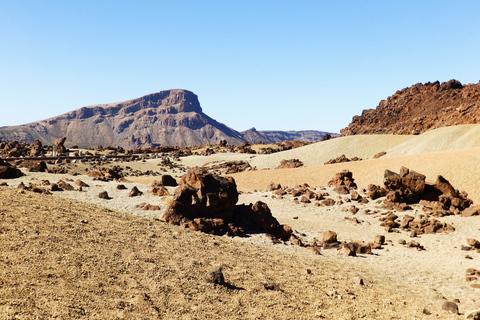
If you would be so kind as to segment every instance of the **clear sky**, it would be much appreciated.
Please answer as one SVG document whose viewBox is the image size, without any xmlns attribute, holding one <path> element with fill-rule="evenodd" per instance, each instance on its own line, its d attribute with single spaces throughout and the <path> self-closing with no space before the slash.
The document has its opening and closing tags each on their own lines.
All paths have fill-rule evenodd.
<svg viewBox="0 0 480 320">
<path fill-rule="evenodd" d="M 128 100 L 161 90 L 181 88 L 197 93 L 204 113 L 234 129 L 241 131 L 254 127 L 260 130 L 316 130 L 338 132 L 364 109 L 375 108 L 379 102 L 403 88 L 420 82 L 458 80 L 463 83 L 479 83 L 480 76 L 480 1 L 406 0 L 327 1 L 277 0 L 130 1 L 112 0 L 52 1 L 0 0 L 0 126 L 23 124 L 52 117 L 84 106 Z"/>
</svg>

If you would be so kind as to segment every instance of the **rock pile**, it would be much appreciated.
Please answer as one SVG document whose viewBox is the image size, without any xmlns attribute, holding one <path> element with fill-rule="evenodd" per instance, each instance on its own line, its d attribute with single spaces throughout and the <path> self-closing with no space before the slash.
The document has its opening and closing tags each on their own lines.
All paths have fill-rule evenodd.
<svg viewBox="0 0 480 320">
<path fill-rule="evenodd" d="M 332 159 L 324 163 L 325 165 L 338 163 L 349 162 L 357 161 L 361 161 L 363 159 L 356 157 L 354 157 L 350 159 L 348 158 L 347 158 L 344 154 L 334 159 Z"/>
<path fill-rule="evenodd" d="M 261 202 L 248 205 L 237 205 L 238 195 L 236 184 L 233 178 L 220 176 L 206 172 L 203 168 L 196 167 L 189 170 L 182 178 L 179 185 L 174 194 L 173 201 L 167 208 L 162 217 L 166 222 L 195 230 L 218 235 L 243 236 L 248 232 L 264 232 L 286 241 L 293 235 L 290 227 L 282 225 L 273 217 L 267 205 Z"/>
<path fill-rule="evenodd" d="M 277 167 L 277 169 L 292 168 L 297 168 L 303 166 L 303 162 L 298 159 L 290 159 L 288 160 L 282 159 L 279 167 Z"/>
<path fill-rule="evenodd" d="M 434 184 L 426 183 L 424 175 L 408 169 L 403 166 L 398 174 L 386 169 L 384 176 L 384 187 L 369 185 L 367 196 L 373 199 L 386 196 L 384 204 L 387 208 L 399 210 L 407 209 L 409 204 L 418 204 L 423 205 L 427 214 L 438 217 L 455 214 L 456 215 L 460 214 L 466 209 L 470 207 L 473 202 L 465 192 L 461 192 L 457 190 L 443 177 L 440 174 Z M 472 212 L 468 212 L 469 215 L 476 215 L 479 208 L 475 208 Z"/>
<path fill-rule="evenodd" d="M 252 170 L 252 168 L 248 162 L 239 160 L 241 161 L 230 161 L 223 163 L 215 165 L 209 168 L 212 171 L 216 174 L 230 174 Z"/>
<path fill-rule="evenodd" d="M 123 177 L 122 170 L 124 169 L 118 166 L 115 166 L 111 168 L 99 168 L 91 170 L 90 170 L 86 173 L 88 176 L 101 181 L 108 181 L 119 180 Z"/>
<path fill-rule="evenodd" d="M 398 91 L 393 95 L 380 102 L 376 109 L 364 110 L 361 116 L 355 116 L 347 128 L 341 130 L 341 135 L 374 134 L 419 134 L 434 128 L 465 124 L 473 124 L 480 123 L 480 83 L 463 85 L 458 80 L 451 80 L 440 84 L 438 81 L 432 83 L 418 84 Z"/>
</svg>

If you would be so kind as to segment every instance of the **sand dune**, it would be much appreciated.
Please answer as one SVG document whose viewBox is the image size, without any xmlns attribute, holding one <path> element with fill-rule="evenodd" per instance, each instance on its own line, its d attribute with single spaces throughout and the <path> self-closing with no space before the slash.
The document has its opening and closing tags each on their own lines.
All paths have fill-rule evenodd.
<svg viewBox="0 0 480 320">
<path fill-rule="evenodd" d="M 373 157 L 377 153 L 385 151 L 405 142 L 413 138 L 415 136 L 395 135 L 359 135 L 357 136 L 349 136 L 341 137 L 326 141 L 320 142 L 291 150 L 281 152 L 268 155 L 258 155 L 250 160 L 250 164 L 260 169 L 269 168 L 274 168 L 279 166 L 282 159 L 290 159 L 294 158 L 299 159 L 304 163 L 304 166 L 315 166 L 322 165 L 327 161 L 343 154 L 348 158 L 357 157 L 364 159 Z"/>
<path fill-rule="evenodd" d="M 403 143 L 389 149 L 386 156 L 390 157 L 402 155 L 410 155 L 452 150 L 476 148 L 480 147 L 480 125 L 476 124 L 465 125 L 446 127 L 440 128 L 424 133 L 406 141 Z"/>
</svg>

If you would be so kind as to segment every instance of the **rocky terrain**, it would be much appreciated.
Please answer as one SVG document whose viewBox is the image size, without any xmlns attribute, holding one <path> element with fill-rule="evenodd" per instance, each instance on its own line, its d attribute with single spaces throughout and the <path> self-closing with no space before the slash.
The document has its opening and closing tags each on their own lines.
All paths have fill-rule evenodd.
<svg viewBox="0 0 480 320">
<path fill-rule="evenodd" d="M 119 146 L 126 149 L 133 149 L 143 147 L 170 146 L 188 146 L 210 144 L 215 144 L 224 141 L 230 145 L 246 142 L 276 142 L 295 139 L 309 141 L 320 140 L 326 133 L 316 131 L 300 132 L 270 132 L 264 133 L 255 131 L 255 134 L 240 133 L 213 119 L 204 113 L 201 107 L 197 96 L 190 91 L 178 89 L 162 91 L 124 102 L 87 106 L 53 118 L 18 126 L 0 127 L 0 141 L 14 141 L 32 143 L 37 140 L 46 145 L 53 145 L 55 140 L 65 137 L 71 144 L 83 148 L 101 146 Z"/>
<path fill-rule="evenodd" d="M 465 124 L 475 124 L 480 123 L 480 83 L 463 85 L 457 79 L 442 83 L 436 82 L 423 84 L 419 83 L 407 88 L 400 90 L 385 100 L 380 101 L 376 109 L 364 110 L 361 116 L 354 116 L 349 126 L 341 130 L 341 135 L 376 134 L 419 134 L 435 128 Z"/>
<path fill-rule="evenodd" d="M 465 125 L 434 130 L 416 136 L 386 135 L 347 136 L 301 146 L 279 145 L 276 153 L 258 152 L 268 146 L 243 144 L 241 148 L 219 145 L 185 149 L 141 148 L 125 156 L 106 148 L 90 151 L 98 156 L 71 158 L 52 158 L 41 144 L 4 143 L 0 149 L 26 156 L 38 153 L 35 161 L 19 157 L 6 159 L 0 165 L 0 241 L 4 246 L 0 253 L 0 318 L 92 318 L 257 319 L 325 318 L 330 319 L 459 319 L 480 314 L 478 301 L 480 244 L 478 233 L 480 190 L 475 168 L 480 149 L 471 141 L 480 141 L 479 125 Z M 65 152 L 63 138 L 53 147 L 59 153 Z M 421 155 L 419 145 L 429 152 Z"/>
</svg>

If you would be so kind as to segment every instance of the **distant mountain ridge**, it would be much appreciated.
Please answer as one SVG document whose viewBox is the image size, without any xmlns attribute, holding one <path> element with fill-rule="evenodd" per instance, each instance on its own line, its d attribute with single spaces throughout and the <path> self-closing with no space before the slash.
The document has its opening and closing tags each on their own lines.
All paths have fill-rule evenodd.
<svg viewBox="0 0 480 320">
<path fill-rule="evenodd" d="M 295 131 L 276 131 L 272 130 L 262 131 L 258 131 L 254 128 L 244 131 L 240 132 L 241 136 L 247 141 L 251 143 L 275 143 L 283 141 L 292 140 L 296 140 L 312 142 L 319 141 L 327 134 L 333 135 L 332 133 L 313 130 Z"/>
<path fill-rule="evenodd" d="M 67 145 L 77 145 L 82 148 L 101 146 L 120 146 L 126 149 L 134 149 L 140 147 L 167 146 L 180 146 L 214 144 L 222 140 L 226 140 L 228 144 L 239 144 L 249 140 L 249 138 L 206 115 L 201 108 L 197 95 L 190 91 L 181 89 L 174 89 L 161 91 L 138 98 L 122 102 L 88 106 L 48 119 L 23 125 L 0 127 L 0 140 L 26 142 L 31 143 L 38 139 L 44 144 L 52 144 L 58 138 L 67 137 Z"/>
</svg>

